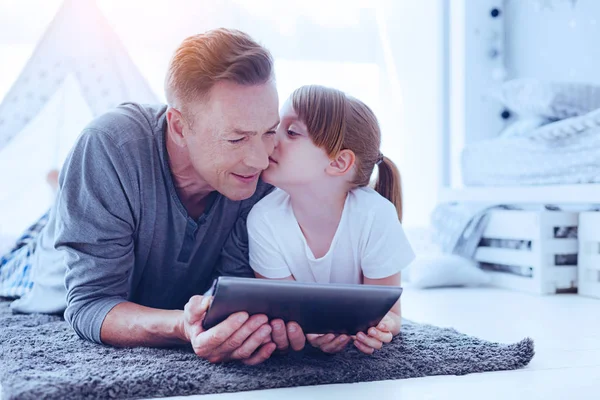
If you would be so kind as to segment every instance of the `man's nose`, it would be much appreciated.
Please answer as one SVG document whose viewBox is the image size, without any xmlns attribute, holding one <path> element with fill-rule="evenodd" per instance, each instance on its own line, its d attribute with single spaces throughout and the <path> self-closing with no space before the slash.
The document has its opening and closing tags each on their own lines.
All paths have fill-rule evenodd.
<svg viewBox="0 0 600 400">
<path fill-rule="evenodd" d="M 247 166 L 257 170 L 263 170 L 267 168 L 269 164 L 269 156 L 273 151 L 274 147 L 273 140 L 266 139 L 268 140 L 261 140 L 257 141 L 252 145 L 248 154 L 247 153 L 246 162 Z"/>
</svg>

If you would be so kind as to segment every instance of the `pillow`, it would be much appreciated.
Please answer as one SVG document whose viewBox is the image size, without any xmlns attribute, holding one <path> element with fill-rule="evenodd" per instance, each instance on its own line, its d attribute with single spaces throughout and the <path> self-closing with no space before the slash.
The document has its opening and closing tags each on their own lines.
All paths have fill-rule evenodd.
<svg viewBox="0 0 600 400">
<path fill-rule="evenodd" d="M 538 140 L 554 141 L 567 138 L 578 135 L 593 133 L 600 133 L 600 109 L 596 110 L 584 115 L 565 119 L 544 125 L 526 132 L 521 133 L 521 137 L 529 138 L 534 140 Z"/>
<path fill-rule="evenodd" d="M 518 114 L 540 116 L 552 119 L 561 119 L 583 115 L 600 107 L 600 86 L 582 83 L 552 82 L 545 82 L 533 79 L 516 79 L 505 82 L 494 94 L 504 105 Z"/>
<path fill-rule="evenodd" d="M 0 234 L 0 258 L 4 256 L 12 249 L 16 242 L 16 238 L 11 236 Z"/>
<path fill-rule="evenodd" d="M 478 267 L 476 262 L 460 256 L 451 254 L 441 254 L 429 256 L 419 256 L 412 262 L 408 268 L 409 282 L 408 287 L 419 288 L 451 287 L 454 286 L 480 286 L 490 283 L 491 277 Z"/>
<path fill-rule="evenodd" d="M 500 132 L 499 136 L 503 138 L 513 138 L 524 137 L 528 135 L 532 131 L 552 121 L 547 118 L 538 116 L 525 117 L 527 118 L 518 119 L 509 125 Z"/>
<path fill-rule="evenodd" d="M 414 228 L 405 228 L 405 232 L 417 256 L 413 262 L 402 272 L 403 285 L 415 288 L 425 288 L 459 286 L 477 286 L 489 283 L 490 277 L 478 267 L 476 262 L 457 255 L 443 253 L 440 245 L 435 242 L 432 228 Z"/>
</svg>

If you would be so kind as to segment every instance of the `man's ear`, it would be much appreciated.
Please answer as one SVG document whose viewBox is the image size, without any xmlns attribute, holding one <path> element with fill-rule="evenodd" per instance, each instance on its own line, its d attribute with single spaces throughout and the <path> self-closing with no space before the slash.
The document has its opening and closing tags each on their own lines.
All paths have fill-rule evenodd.
<svg viewBox="0 0 600 400">
<path fill-rule="evenodd" d="M 180 111 L 174 108 L 170 107 L 167 110 L 167 119 L 169 132 L 172 139 L 178 146 L 185 147 L 186 143 L 184 139 L 184 127 L 186 123 Z"/>
<path fill-rule="evenodd" d="M 354 166 L 355 162 L 355 155 L 353 151 L 346 149 L 339 152 L 335 158 L 330 161 L 330 163 L 326 169 L 327 173 L 333 176 L 340 176 L 345 174 Z"/>
</svg>

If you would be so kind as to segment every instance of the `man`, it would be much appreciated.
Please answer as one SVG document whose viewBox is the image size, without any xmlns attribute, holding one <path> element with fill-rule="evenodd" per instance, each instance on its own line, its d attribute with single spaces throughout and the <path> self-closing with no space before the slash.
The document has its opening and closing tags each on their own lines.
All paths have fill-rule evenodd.
<svg viewBox="0 0 600 400">
<path fill-rule="evenodd" d="M 272 188 L 259 180 L 260 172 L 268 167 L 268 158 L 274 147 L 274 132 L 279 122 L 278 101 L 271 54 L 242 32 L 220 29 L 186 39 L 176 51 L 171 61 L 165 83 L 168 106 L 125 104 L 91 122 L 78 139 L 61 172 L 58 196 L 37 246 L 33 267 L 36 276 L 33 297 L 43 301 L 43 296 L 35 294 L 35 288 L 49 283 L 42 278 L 50 263 L 62 278 L 66 264 L 66 319 L 81 337 L 94 342 L 118 346 L 166 346 L 190 342 L 196 354 L 213 362 L 241 360 L 248 365 L 263 362 L 277 349 L 302 349 L 306 341 L 298 324 L 269 321 L 266 316 L 238 313 L 206 332 L 200 323 L 209 304 L 208 298 L 197 295 L 205 292 L 216 275 L 253 276 L 248 264 L 246 217 L 251 207 Z M 26 295 L 13 308 L 31 312 Z M 54 285 L 53 290 L 60 292 L 62 286 Z"/>
</svg>

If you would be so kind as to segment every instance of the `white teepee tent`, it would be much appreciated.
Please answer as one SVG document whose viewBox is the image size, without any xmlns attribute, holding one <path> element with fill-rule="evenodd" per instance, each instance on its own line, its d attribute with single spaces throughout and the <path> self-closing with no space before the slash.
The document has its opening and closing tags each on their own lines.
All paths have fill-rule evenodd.
<svg viewBox="0 0 600 400">
<path fill-rule="evenodd" d="M 94 117 L 122 102 L 133 101 L 144 103 L 154 103 L 159 101 L 142 75 L 135 66 L 121 42 L 92 0 L 66 0 L 47 29 L 28 62 L 0 105 L 0 235 L 16 235 L 43 213 L 49 206 L 52 200 L 45 179 L 48 170 L 61 167 L 64 159 L 82 128 Z"/>
</svg>

